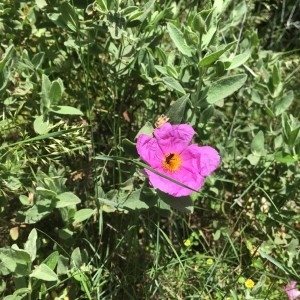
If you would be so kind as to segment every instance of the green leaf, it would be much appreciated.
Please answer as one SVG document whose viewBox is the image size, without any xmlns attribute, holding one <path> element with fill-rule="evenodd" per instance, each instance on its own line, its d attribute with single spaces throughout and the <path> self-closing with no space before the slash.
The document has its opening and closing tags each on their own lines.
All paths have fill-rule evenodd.
<svg viewBox="0 0 300 300">
<path fill-rule="evenodd" d="M 211 27 L 210 27 L 208 31 L 202 36 L 202 49 L 206 49 L 210 44 L 212 42 L 215 35 L 217 31 L 217 27 L 215 27 L 215 25 Z"/>
<path fill-rule="evenodd" d="M 74 205 L 79 204 L 81 201 L 76 195 L 71 192 L 65 192 L 63 193 L 56 196 L 56 197 L 59 201 L 57 202 L 55 206 L 56 208 L 60 208 Z"/>
<path fill-rule="evenodd" d="M 49 96 L 49 94 L 51 86 L 51 82 L 48 77 L 47 75 L 43 74 L 42 77 L 42 83 L 41 100 L 42 100 L 41 107 L 41 113 L 43 114 L 49 110 L 51 104 L 51 100 Z"/>
<path fill-rule="evenodd" d="M 37 251 L 37 233 L 36 229 L 32 229 L 24 246 L 24 250 L 28 253 L 30 254 L 31 260 L 33 262 L 35 260 Z"/>
<path fill-rule="evenodd" d="M 250 49 L 246 51 L 238 55 L 237 55 L 231 59 L 231 61 L 230 66 L 226 69 L 229 70 L 234 69 L 242 65 L 250 58 L 251 54 L 251 49 Z"/>
<path fill-rule="evenodd" d="M 22 185 L 20 181 L 17 177 L 13 176 L 9 176 L 6 180 L 5 183 L 7 188 L 12 189 L 10 190 L 15 191 L 19 189 Z"/>
<path fill-rule="evenodd" d="M 160 199 L 164 202 L 169 205 L 173 208 L 181 212 L 186 213 L 193 213 L 194 207 L 193 202 L 190 196 L 176 197 L 174 197 L 170 195 L 158 190 L 157 192 L 158 194 Z"/>
<path fill-rule="evenodd" d="M 246 74 L 241 74 L 237 75 L 234 75 L 223 78 L 217 81 L 212 83 L 212 85 L 208 88 L 207 97 L 207 102 L 211 104 L 213 104 L 218 101 L 232 94 L 243 86 L 244 83 L 246 82 L 247 76 Z"/>
<path fill-rule="evenodd" d="M 39 221 L 48 215 L 52 212 L 53 208 L 50 207 L 51 201 L 50 199 L 44 199 L 43 204 L 46 204 L 44 205 L 39 205 L 41 204 L 35 205 L 34 205 L 25 211 L 22 215 L 24 215 L 25 219 L 25 223 L 32 224 L 33 224 Z M 20 214 L 21 214 L 20 210 L 19 213 Z"/>
<path fill-rule="evenodd" d="M 86 264 L 86 256 L 84 251 L 81 251 L 79 247 L 78 247 L 74 249 L 71 255 L 71 266 L 76 268 L 80 268 L 85 262 Z"/>
<path fill-rule="evenodd" d="M 20 300 L 24 299 L 25 295 L 28 294 L 28 295 L 32 293 L 32 290 L 28 288 L 19 288 L 11 295 L 6 296 L 1 300 Z"/>
<path fill-rule="evenodd" d="M 135 138 L 135 139 L 141 134 L 145 134 L 151 136 L 153 135 L 154 128 L 151 123 L 147 121 L 144 126 L 140 129 Z"/>
<path fill-rule="evenodd" d="M 204 34 L 202 33 L 206 32 L 207 28 L 205 21 L 202 16 L 200 11 L 200 13 L 196 14 L 193 19 L 192 23 L 192 27 L 196 32 L 197 30 L 200 34 Z"/>
<path fill-rule="evenodd" d="M 125 202 L 121 203 L 122 207 L 122 208 L 134 210 L 149 209 L 149 208 L 154 206 L 157 202 L 157 198 L 156 196 L 151 189 L 143 188 L 142 189 L 136 190 L 129 195 Z"/>
<path fill-rule="evenodd" d="M 22 204 L 23 205 L 27 206 L 30 205 L 30 201 L 28 197 L 24 195 L 20 195 L 19 198 L 19 199 Z"/>
<path fill-rule="evenodd" d="M 182 121 L 184 115 L 186 104 L 188 100 L 190 95 L 188 94 L 185 95 L 178 99 L 172 104 L 170 108 L 166 114 L 170 119 L 173 124 L 180 124 Z"/>
<path fill-rule="evenodd" d="M 55 191 L 44 188 L 45 187 L 39 187 L 39 185 L 36 189 L 36 193 L 39 195 L 43 196 L 44 197 L 54 197 L 58 194 Z"/>
<path fill-rule="evenodd" d="M 30 271 L 31 260 L 30 255 L 27 251 L 18 248 L 17 244 L 13 244 L 10 249 L 6 249 L 4 248 L 0 249 L 0 258 L 5 267 L 11 271 L 19 275 L 28 275 Z"/>
<path fill-rule="evenodd" d="M 261 257 L 266 259 L 277 267 L 281 270 L 286 274 L 288 274 L 289 273 L 283 265 L 275 259 L 265 252 L 263 250 L 259 249 L 258 250 L 258 251 L 261 256 Z"/>
<path fill-rule="evenodd" d="M 205 67 L 210 65 L 216 61 L 220 56 L 233 46 L 236 42 L 233 42 L 229 44 L 224 48 L 219 50 L 206 56 L 201 60 L 200 61 L 198 65 L 200 67 Z"/>
<path fill-rule="evenodd" d="M 75 223 L 79 223 L 84 221 L 88 219 L 92 216 L 94 215 L 95 211 L 93 209 L 85 208 L 86 209 L 81 209 L 77 211 L 76 212 L 74 215 L 74 221 Z"/>
<path fill-rule="evenodd" d="M 124 150 L 124 152 L 128 153 L 129 154 L 134 157 L 138 157 L 138 156 L 136 148 L 136 144 L 129 140 L 130 139 L 124 138 L 126 139 L 123 139 L 121 144 Z"/>
<path fill-rule="evenodd" d="M 276 152 L 274 156 L 275 160 L 282 163 L 293 163 L 298 160 L 290 154 L 281 152 Z"/>
<path fill-rule="evenodd" d="M 58 281 L 58 277 L 56 273 L 47 266 L 47 265 L 43 263 L 36 267 L 36 268 L 30 275 L 30 277 L 36 278 L 45 281 Z"/>
<path fill-rule="evenodd" d="M 71 237 L 72 239 L 72 237 L 74 233 L 73 231 L 67 228 L 63 228 L 58 230 L 58 235 L 60 239 L 65 240 L 69 240 Z M 69 219 L 67 221 L 69 224 Z"/>
<path fill-rule="evenodd" d="M 47 16 L 52 22 L 58 26 L 64 28 L 62 29 L 67 29 L 67 26 L 66 26 L 64 21 L 62 15 L 58 13 L 48 13 Z"/>
<path fill-rule="evenodd" d="M 57 251 L 55 251 L 51 253 L 42 263 L 46 265 L 52 270 L 54 270 L 58 262 L 59 256 L 59 252 Z"/>
<path fill-rule="evenodd" d="M 179 92 L 183 94 L 186 94 L 185 90 L 183 88 L 179 82 L 175 79 L 172 77 L 163 77 L 162 79 L 165 84 L 170 88 L 173 90 L 173 89 L 178 91 Z"/>
<path fill-rule="evenodd" d="M 293 146 L 297 143 L 299 131 L 300 131 L 300 123 L 297 118 L 294 118 L 291 114 L 288 118 L 288 114 L 284 113 L 282 115 L 282 120 L 283 136 L 285 140 L 285 141 L 289 146 Z"/>
<path fill-rule="evenodd" d="M 65 1 L 65 2 L 62 3 L 60 9 L 63 21 L 64 21 L 68 28 L 74 32 L 77 32 L 77 30 L 79 27 L 79 22 L 78 17 L 74 9 L 69 3 Z"/>
<path fill-rule="evenodd" d="M 187 45 L 182 32 L 174 25 L 171 23 L 167 23 L 167 29 L 172 40 L 179 51 L 183 54 L 191 58 L 193 50 Z"/>
<path fill-rule="evenodd" d="M 41 65 L 43 61 L 45 56 L 45 52 L 39 52 L 35 54 L 32 59 L 32 63 L 37 70 Z"/>
<path fill-rule="evenodd" d="M 58 103 L 61 99 L 62 95 L 64 91 L 64 88 L 62 80 L 60 78 L 52 82 L 49 93 L 49 98 L 51 99 L 51 103 L 53 104 Z"/>
<path fill-rule="evenodd" d="M 260 156 L 252 155 L 254 154 L 250 154 L 247 156 L 247 160 L 251 163 L 250 164 L 255 166 L 256 165 L 257 165 L 260 160 Z"/>
<path fill-rule="evenodd" d="M 43 9 L 46 5 L 47 7 L 47 2 L 44 0 L 35 0 L 35 2 L 38 8 Z"/>
<path fill-rule="evenodd" d="M 137 6 L 128 6 L 126 7 L 120 11 L 120 15 L 124 16 L 125 18 L 127 15 L 131 15 L 131 14 L 136 12 L 139 11 L 139 7 Z"/>
<path fill-rule="evenodd" d="M 83 114 L 79 109 L 69 106 L 61 106 L 53 105 L 50 107 L 50 111 L 51 111 L 58 114 L 71 115 L 83 115 Z"/>
<path fill-rule="evenodd" d="M 101 12 L 103 13 L 107 13 L 108 11 L 107 5 L 107 1 L 105 0 L 98 0 L 96 1 L 99 7 Z"/>
<path fill-rule="evenodd" d="M 144 21 L 151 12 L 152 8 L 154 5 L 156 1 L 157 0 L 150 0 L 146 3 L 145 4 L 143 10 L 143 14 L 139 17 L 139 21 L 142 22 Z"/>
<path fill-rule="evenodd" d="M 38 134 L 41 135 L 48 133 L 50 131 L 52 127 L 49 123 L 48 119 L 45 120 L 45 116 L 41 115 L 37 117 L 36 117 L 33 124 L 34 131 Z"/>
<path fill-rule="evenodd" d="M 289 91 L 286 93 L 275 103 L 274 108 L 275 115 L 278 116 L 280 115 L 288 109 L 292 103 L 294 99 L 294 95 L 293 91 Z"/>
<path fill-rule="evenodd" d="M 262 274 L 259 280 L 254 287 L 251 292 L 251 295 L 256 295 L 261 292 L 264 287 L 266 280 L 266 275 L 264 274 Z"/>
<path fill-rule="evenodd" d="M 276 63 L 273 67 L 272 74 L 272 82 L 274 87 L 278 86 L 279 85 L 281 81 L 281 77 L 280 70 L 277 64 Z"/>
<path fill-rule="evenodd" d="M 1 56 L 2 60 L 0 60 L 0 73 L 4 70 L 7 65 L 7 64 L 13 57 L 15 53 L 15 48 L 13 44 L 11 44 L 7 49 L 6 47 L 5 53 Z"/>
<path fill-rule="evenodd" d="M 159 65 L 155 65 L 155 67 L 154 65 L 155 69 L 159 71 L 162 75 L 167 76 L 169 75 L 167 68 Z"/>
<path fill-rule="evenodd" d="M 253 155 L 258 156 L 262 156 L 266 155 L 266 152 L 264 144 L 264 135 L 263 131 L 259 131 L 254 137 L 251 143 L 251 151 Z"/>
<path fill-rule="evenodd" d="M 64 275 L 68 273 L 69 267 L 69 260 L 68 258 L 61 255 L 60 255 L 58 260 L 57 267 L 57 274 L 60 275 Z"/>
</svg>

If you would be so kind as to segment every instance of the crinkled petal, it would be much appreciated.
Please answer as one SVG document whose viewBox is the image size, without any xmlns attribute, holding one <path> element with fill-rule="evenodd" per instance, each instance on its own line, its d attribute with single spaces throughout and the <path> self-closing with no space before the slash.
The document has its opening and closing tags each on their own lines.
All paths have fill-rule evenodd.
<svg viewBox="0 0 300 300">
<path fill-rule="evenodd" d="M 138 154 L 139 154 L 142 159 L 143 160 L 148 163 L 151 167 L 155 168 L 160 166 L 163 157 L 163 153 L 161 151 L 159 147 L 156 139 L 149 136 L 145 134 L 140 134 L 137 139 L 137 146 L 136 144 Z"/>
<path fill-rule="evenodd" d="M 171 181 L 145 168 L 145 172 L 148 174 L 150 183 L 152 184 L 152 186 L 158 189 L 175 197 L 187 196 L 194 192 L 194 190 L 198 191 L 204 183 L 204 178 L 198 173 L 192 172 L 183 168 L 180 169 L 180 171 L 172 172 L 167 172 L 162 168 L 157 168 L 156 170 L 187 186 L 191 188 L 191 189 L 186 188 Z"/>
<path fill-rule="evenodd" d="M 209 175 L 219 166 L 220 162 L 220 157 L 217 151 L 213 148 L 209 146 L 201 146 L 203 147 L 199 147 L 200 155 L 200 174 L 203 176 L 207 176 Z"/>
<path fill-rule="evenodd" d="M 284 289 L 287 294 L 289 300 L 296 300 L 299 295 L 300 297 L 300 292 L 296 287 L 297 283 L 296 281 L 292 281 L 284 287 Z"/>
<path fill-rule="evenodd" d="M 188 124 L 172 125 L 170 123 L 166 123 L 158 128 L 154 130 L 154 135 L 157 140 L 160 147 L 163 153 L 175 152 L 179 153 L 188 146 L 192 138 L 195 133 L 194 129 Z"/>
<path fill-rule="evenodd" d="M 182 160 L 182 167 L 191 172 L 198 173 L 200 174 L 201 172 L 200 155 L 201 157 L 200 147 L 195 144 L 191 144 L 193 145 L 190 145 L 183 150 L 180 155 Z"/>
</svg>

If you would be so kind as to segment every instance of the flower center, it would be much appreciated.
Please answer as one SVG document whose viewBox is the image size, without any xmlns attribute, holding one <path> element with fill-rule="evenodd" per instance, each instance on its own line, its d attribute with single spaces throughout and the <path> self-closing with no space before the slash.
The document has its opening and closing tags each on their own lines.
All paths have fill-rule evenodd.
<svg viewBox="0 0 300 300">
<path fill-rule="evenodd" d="M 181 165 L 182 161 L 180 155 L 177 153 L 168 153 L 164 158 L 162 162 L 164 168 L 169 171 L 177 171 Z"/>
</svg>

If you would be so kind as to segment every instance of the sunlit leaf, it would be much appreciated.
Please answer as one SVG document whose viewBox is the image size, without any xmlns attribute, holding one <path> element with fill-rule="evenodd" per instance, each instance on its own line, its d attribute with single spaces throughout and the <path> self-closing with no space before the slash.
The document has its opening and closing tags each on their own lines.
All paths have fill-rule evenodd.
<svg viewBox="0 0 300 300">
<path fill-rule="evenodd" d="M 47 265 L 43 263 L 36 267 L 36 268 L 30 275 L 30 277 L 36 278 L 45 281 L 58 281 L 58 277 L 56 273 L 47 266 Z"/>
<path fill-rule="evenodd" d="M 77 213 L 75 213 L 73 218 L 75 223 L 79 223 L 84 221 L 88 219 L 92 216 L 93 216 L 95 212 L 93 209 L 87 208 L 83 208 L 85 209 L 81 209 L 77 211 L 75 212 Z"/>
<path fill-rule="evenodd" d="M 215 62 L 218 58 L 233 46 L 236 42 L 232 42 L 221 49 L 217 51 L 210 54 L 209 54 L 201 59 L 198 65 L 200 67 L 205 67 L 210 65 Z"/>
<path fill-rule="evenodd" d="M 60 208 L 70 206 L 72 206 L 80 203 L 81 201 L 74 193 L 70 192 L 65 192 L 56 196 L 56 198 L 60 201 L 56 202 L 56 208 Z"/>
<path fill-rule="evenodd" d="M 58 114 L 69 115 L 83 115 L 83 114 L 79 109 L 69 106 L 63 106 L 53 105 L 50 107 L 50 111 L 51 111 Z"/>
<path fill-rule="evenodd" d="M 192 50 L 186 43 L 183 34 L 176 26 L 171 23 L 167 23 L 167 28 L 171 38 L 178 50 L 183 54 L 189 57 L 193 56 L 192 55 Z"/>
<path fill-rule="evenodd" d="M 170 88 L 175 90 L 181 93 L 182 94 L 186 94 L 185 90 L 183 88 L 179 82 L 179 81 L 175 79 L 172 77 L 163 77 L 162 79 L 165 84 Z"/>
<path fill-rule="evenodd" d="M 75 32 L 76 32 L 79 26 L 79 22 L 78 17 L 73 7 L 67 1 L 63 1 L 60 8 L 61 10 L 61 14 L 64 21 L 68 28 Z"/>
<path fill-rule="evenodd" d="M 252 154 L 253 154 L 257 156 L 261 156 L 266 155 L 266 152 L 264 142 L 264 135 L 263 131 L 259 131 L 254 137 L 251 143 L 251 148 Z"/>
<path fill-rule="evenodd" d="M 207 102 L 211 104 L 212 104 L 220 100 L 229 96 L 235 92 L 243 86 L 246 81 L 247 77 L 247 75 L 243 74 L 238 74 L 240 75 L 236 75 L 228 76 L 219 80 L 214 82 L 209 86 L 207 94 Z"/>
</svg>

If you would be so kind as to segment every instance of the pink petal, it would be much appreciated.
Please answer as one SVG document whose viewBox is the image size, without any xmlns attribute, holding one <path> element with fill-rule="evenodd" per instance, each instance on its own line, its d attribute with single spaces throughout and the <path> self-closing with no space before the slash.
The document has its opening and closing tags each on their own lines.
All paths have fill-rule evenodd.
<svg viewBox="0 0 300 300">
<path fill-rule="evenodd" d="M 185 148 L 181 153 L 182 163 L 182 167 L 183 167 L 191 172 L 198 173 L 200 174 L 201 167 L 200 162 L 200 155 L 201 157 L 200 149 L 201 148 L 196 145 L 196 143 Z"/>
<path fill-rule="evenodd" d="M 189 145 L 190 142 L 195 132 L 191 126 L 186 124 L 177 125 L 173 125 L 166 123 L 160 127 L 154 130 L 154 137 L 143 134 L 139 135 L 137 139 L 137 149 L 139 156 L 154 169 L 187 186 L 186 188 L 169 180 L 147 169 L 144 170 L 148 174 L 150 183 L 156 188 L 175 197 L 179 197 L 189 195 L 195 191 L 198 191 L 202 186 L 204 182 L 204 177 L 207 176 L 219 166 L 220 162 L 220 157 L 217 151 L 211 147 L 207 146 L 200 147 L 195 144 Z M 182 163 L 178 170 L 173 172 L 165 170 L 162 163 L 165 156 L 170 153 L 178 153 L 181 157 Z"/>
<path fill-rule="evenodd" d="M 204 178 L 200 174 L 187 170 L 183 168 L 179 171 L 175 172 L 167 172 L 162 168 L 155 169 L 156 170 L 187 186 L 191 188 L 191 189 L 186 188 L 171 181 L 159 175 L 154 173 L 149 170 L 145 170 L 149 177 L 150 183 L 156 188 L 175 197 L 187 196 L 194 192 L 194 190 L 198 191 L 204 183 Z"/>
<path fill-rule="evenodd" d="M 161 148 L 162 152 L 166 153 L 175 152 L 180 153 L 184 148 L 188 146 L 192 138 L 195 133 L 194 129 L 188 124 L 172 125 L 169 123 L 165 123 L 164 125 L 154 130 L 154 135 L 158 142 Z"/>
<path fill-rule="evenodd" d="M 163 156 L 163 154 L 160 149 L 156 140 L 156 139 L 144 134 L 140 134 L 137 139 L 137 143 L 136 148 L 137 146 L 137 151 L 141 158 L 146 162 L 152 167 L 155 168 L 160 166 Z"/>
<path fill-rule="evenodd" d="M 296 287 L 297 283 L 296 281 L 292 281 L 284 287 L 284 289 L 287 294 L 289 300 L 296 300 L 299 295 L 300 297 L 300 292 Z"/>
<path fill-rule="evenodd" d="M 204 147 L 199 147 L 200 151 L 200 174 L 203 176 L 207 176 L 211 174 L 219 165 L 220 163 L 220 157 L 217 151 L 213 148 L 209 146 L 202 146 Z"/>
</svg>

